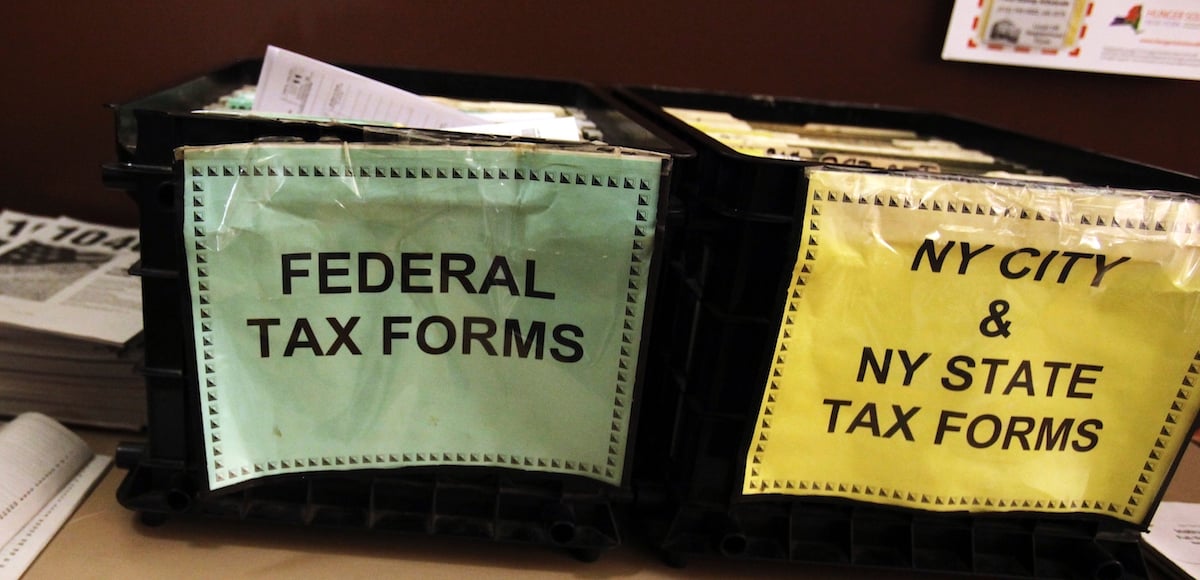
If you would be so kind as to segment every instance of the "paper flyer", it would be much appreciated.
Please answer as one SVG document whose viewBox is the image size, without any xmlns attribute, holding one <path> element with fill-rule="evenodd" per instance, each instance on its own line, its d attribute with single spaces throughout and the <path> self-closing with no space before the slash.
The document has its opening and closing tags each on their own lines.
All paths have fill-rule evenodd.
<svg viewBox="0 0 1200 580">
<path fill-rule="evenodd" d="M 0 246 L 0 318 L 0 324 L 52 333 L 62 336 L 96 341 L 115 346 L 124 345 L 142 330 L 141 289 L 137 279 L 128 275 L 128 270 L 139 258 L 138 231 L 134 229 L 108 226 L 61 217 L 52 220 L 10 219 L 5 221 L 5 235 L 14 236 Z"/>
<path fill-rule="evenodd" d="M 1148 547 L 1159 556 L 1166 560 L 1180 572 L 1185 573 L 1193 578 L 1200 577 L 1200 504 L 1183 502 L 1165 501 L 1160 504 L 1148 531 L 1143 536 Z"/>
<path fill-rule="evenodd" d="M 264 476 L 317 471 L 445 465 L 487 466 L 577 475 L 619 486 L 623 476 L 655 231 L 661 156 L 611 150 L 568 151 L 549 147 L 329 145 L 228 146 L 184 149 L 188 218 L 185 230 L 210 489 L 216 489 Z"/>
<path fill-rule="evenodd" d="M 949 60 L 1180 79 L 1200 80 L 1200 3 L 1187 0 L 957 0 L 953 9 L 942 53 L 944 59 Z"/>
<path fill-rule="evenodd" d="M 420 96 L 299 54 L 272 46 L 267 51 L 255 94 L 252 109 L 257 112 L 278 113 L 314 117 L 394 123 L 410 127 L 433 128 L 478 125 L 482 120 L 444 105 L 428 101 Z"/>
</svg>

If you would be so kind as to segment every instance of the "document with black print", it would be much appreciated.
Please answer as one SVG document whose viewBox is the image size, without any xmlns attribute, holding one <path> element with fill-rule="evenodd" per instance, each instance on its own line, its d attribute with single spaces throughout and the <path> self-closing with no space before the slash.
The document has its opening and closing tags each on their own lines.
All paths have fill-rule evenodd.
<svg viewBox="0 0 1200 580">
<path fill-rule="evenodd" d="M 111 463 L 111 456 L 95 455 L 82 439 L 49 417 L 36 413 L 25 413 L 6 424 L 0 424 L 0 580 L 19 578 L 32 563 L 83 500 Z"/>
<path fill-rule="evenodd" d="M 140 286 L 137 279 L 128 275 L 128 270 L 139 257 L 137 230 L 96 224 L 60 216 L 39 228 L 26 228 L 0 246 L 0 324 L 118 346 L 124 345 L 142 331 Z"/>
</svg>

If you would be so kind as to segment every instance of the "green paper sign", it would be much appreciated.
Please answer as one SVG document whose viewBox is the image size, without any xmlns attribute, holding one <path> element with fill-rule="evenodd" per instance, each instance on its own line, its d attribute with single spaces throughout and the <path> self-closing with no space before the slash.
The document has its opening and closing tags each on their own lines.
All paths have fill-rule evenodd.
<svg viewBox="0 0 1200 580">
<path fill-rule="evenodd" d="M 566 150 L 543 146 L 456 146 L 289 144 L 184 148 L 184 229 L 210 490 L 276 474 L 337 470 L 456 465 L 486 466 L 581 475 L 618 486 L 622 481 L 656 220 L 662 156 L 601 148 Z"/>
</svg>

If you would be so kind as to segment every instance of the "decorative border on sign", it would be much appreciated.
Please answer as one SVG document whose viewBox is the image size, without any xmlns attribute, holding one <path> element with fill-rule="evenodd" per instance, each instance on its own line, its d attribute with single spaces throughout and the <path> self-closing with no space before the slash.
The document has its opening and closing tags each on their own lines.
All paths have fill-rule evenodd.
<svg viewBox="0 0 1200 580">
<path fill-rule="evenodd" d="M 1200 223 L 1173 224 L 1169 229 L 1164 222 L 1121 222 L 1113 216 L 1092 215 L 1070 216 L 978 204 L 913 200 L 903 195 L 873 196 L 853 196 L 830 190 L 823 193 L 814 191 L 807 209 L 806 225 L 800 247 L 799 267 L 781 324 L 778 348 L 772 363 L 759 423 L 746 486 L 759 493 L 780 493 L 803 496 L 805 491 L 816 493 L 829 492 L 870 499 L 889 499 L 931 506 L 1000 508 L 1009 510 L 1066 509 L 1134 517 L 1132 508 L 1144 501 L 1154 501 L 1155 497 L 1146 495 L 1147 486 L 1162 468 L 1170 469 L 1172 462 L 1162 460 L 1176 429 L 1189 429 L 1189 424 L 1180 424 L 1180 414 L 1200 383 L 1200 351 L 1196 352 L 1180 386 L 1128 499 L 1124 505 L 1102 500 L 1033 500 L 1022 498 L 988 498 L 930 495 L 921 491 L 895 489 L 844 482 L 787 479 L 770 481 L 761 477 L 758 466 L 769 443 L 774 407 L 780 396 L 779 380 L 783 375 L 792 329 L 795 325 L 792 315 L 803 296 L 803 288 L 816 266 L 821 211 L 825 203 L 864 205 L 891 208 L 1091 226 L 1101 226 L 1132 230 L 1164 232 L 1200 232 Z"/>
<path fill-rule="evenodd" d="M 203 168 L 193 164 L 190 175 L 194 178 L 213 177 L 314 177 L 396 179 L 450 179 L 509 180 L 567 184 L 646 191 L 652 191 L 647 180 L 633 177 L 545 170 L 537 171 L 525 169 L 492 167 L 484 168 L 461 166 L 428 166 L 420 165 L 399 167 L 391 166 L 314 165 L 310 164 L 282 165 L 210 164 Z"/>
<path fill-rule="evenodd" d="M 1027 46 L 1013 46 L 1000 43 L 991 43 L 982 41 L 977 37 L 982 33 L 978 30 L 981 22 L 982 14 L 976 14 L 973 19 L 971 27 L 972 35 L 967 41 L 968 48 L 976 49 L 982 46 L 993 51 L 1002 51 L 1009 50 L 1019 54 L 1025 54 L 1036 53 L 1051 56 L 1057 55 L 1061 49 L 1037 49 Z M 1085 38 L 1088 30 L 1087 19 L 1091 17 L 1094 10 L 1094 2 L 1088 2 L 1083 15 L 1080 19 L 1080 30 L 1077 38 L 1072 39 L 1073 44 Z M 1065 53 L 1071 57 L 1079 57 L 1081 50 L 1081 46 L 1075 46 Z M 978 9 L 982 10 L 984 6 L 984 0 L 978 0 Z"/>
<path fill-rule="evenodd" d="M 870 205 L 881 207 L 992 217 L 1059 223 L 1066 225 L 1109 227 L 1114 229 L 1149 232 L 1193 234 L 1200 233 L 1200 222 L 1182 222 L 1169 223 L 1165 221 L 1148 222 L 1141 220 L 1135 222 L 1130 219 L 1120 220 L 1116 216 L 1105 214 L 1067 214 L 1044 211 L 1037 211 L 985 204 L 974 204 L 963 202 L 950 202 L 915 200 L 903 195 L 887 195 L 851 196 L 843 192 L 827 191 L 823 199 L 820 192 L 814 192 L 813 201 L 826 201 L 844 204 Z"/>
<path fill-rule="evenodd" d="M 1172 403 L 1170 411 L 1166 413 L 1158 435 L 1139 474 L 1137 483 L 1134 485 L 1127 503 L 1132 506 L 1137 506 L 1143 500 L 1155 501 L 1155 496 L 1146 497 L 1146 485 L 1150 484 L 1150 479 L 1163 465 L 1163 453 L 1168 450 L 1168 439 L 1173 437 L 1176 429 L 1190 429 L 1190 423 L 1180 424 L 1180 413 L 1184 411 L 1186 403 L 1195 393 L 1196 384 L 1200 384 L 1200 350 L 1194 355 L 1183 378 Z M 1172 463 L 1168 462 L 1164 465 L 1169 469 Z M 1127 507 L 1125 515 L 1132 515 Z"/>
<path fill-rule="evenodd" d="M 201 404 L 213 455 L 208 467 L 214 481 L 227 486 L 252 476 L 291 473 L 314 468 L 426 466 L 476 464 L 499 467 L 538 468 L 593 477 L 618 486 L 617 470 L 622 470 L 622 448 L 626 447 L 644 318 L 639 324 L 639 313 L 645 312 L 638 293 L 648 282 L 650 265 L 641 254 L 653 247 L 657 207 L 649 195 L 655 190 L 643 178 L 620 175 L 498 167 L 432 166 L 269 164 L 194 163 L 190 169 L 187 227 L 192 227 L 194 266 L 197 293 L 192 315 L 200 327 L 199 359 Z M 213 331 L 209 273 L 211 254 L 204 212 L 207 177 L 363 178 L 393 180 L 513 180 L 637 191 L 637 197 L 628 268 L 628 280 L 613 399 L 610 432 L 605 465 L 582 461 L 501 453 L 407 452 L 290 458 L 243 465 L 227 465 L 223 459 L 218 381 L 213 378 L 218 372 L 212 348 L 218 339 Z"/>
<path fill-rule="evenodd" d="M 800 488 L 801 482 L 794 480 L 763 480 L 758 467 L 762 462 L 762 456 L 768 447 L 774 414 L 774 407 L 780 395 L 779 379 L 783 377 L 783 368 L 786 362 L 794 324 L 793 313 L 798 310 L 797 304 L 803 297 L 803 287 L 815 269 L 822 202 L 821 195 L 816 193 L 806 209 L 806 225 L 800 248 L 804 253 L 803 257 L 798 256 L 798 266 L 795 279 L 791 285 L 778 340 L 778 347 L 772 363 L 760 419 L 757 426 L 758 436 L 751 444 L 755 447 L 750 457 L 750 466 L 747 488 L 768 494 L 773 490 L 805 490 L 820 491 L 823 482 L 802 482 L 806 487 Z M 846 484 L 830 484 L 843 491 Z"/>
</svg>

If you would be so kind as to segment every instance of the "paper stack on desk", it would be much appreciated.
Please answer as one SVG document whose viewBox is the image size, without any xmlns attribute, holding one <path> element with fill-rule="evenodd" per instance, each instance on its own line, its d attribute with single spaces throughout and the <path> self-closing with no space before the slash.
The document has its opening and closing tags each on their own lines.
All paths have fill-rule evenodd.
<svg viewBox="0 0 1200 580">
<path fill-rule="evenodd" d="M 127 273 L 139 256 L 137 230 L 88 223 L 64 217 L 48 218 L 4 210 L 0 215 L 0 415 L 12 416 L 33 410 L 47 414 L 63 422 L 137 429 L 145 423 L 144 383 L 136 368 L 141 358 L 141 298 L 139 281 Z"/>
<path fill-rule="evenodd" d="M 83 440 L 52 419 L 38 413 L 27 413 L 6 424 L 0 424 L 0 580 L 19 578 L 58 531 L 112 462 L 110 457 L 94 454 Z"/>
</svg>

